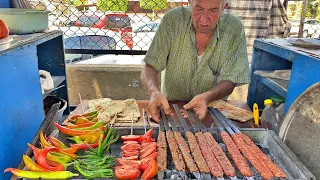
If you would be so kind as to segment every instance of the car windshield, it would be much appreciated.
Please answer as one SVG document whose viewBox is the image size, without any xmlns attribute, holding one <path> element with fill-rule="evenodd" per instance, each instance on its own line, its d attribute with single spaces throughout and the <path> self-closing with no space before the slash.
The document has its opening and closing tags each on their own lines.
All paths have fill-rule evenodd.
<svg viewBox="0 0 320 180">
<path fill-rule="evenodd" d="M 107 27 L 110 28 L 122 28 L 131 27 L 130 20 L 128 16 L 107 16 Z"/>
<path fill-rule="evenodd" d="M 80 22 L 80 26 L 83 27 L 90 27 L 97 23 L 100 19 L 98 18 L 100 17 L 92 16 L 90 17 L 86 16 L 82 16 L 79 18 Z"/>
</svg>

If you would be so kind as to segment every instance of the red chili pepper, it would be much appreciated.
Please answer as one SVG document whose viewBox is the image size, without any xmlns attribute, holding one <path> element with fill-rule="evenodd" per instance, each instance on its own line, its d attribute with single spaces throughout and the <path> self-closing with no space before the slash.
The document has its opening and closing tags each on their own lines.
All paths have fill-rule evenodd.
<svg viewBox="0 0 320 180">
<path fill-rule="evenodd" d="M 61 171 L 65 170 L 64 165 L 59 164 L 55 163 L 52 162 L 47 160 L 46 157 L 48 153 L 48 152 L 52 151 L 56 151 L 59 149 L 56 147 L 48 147 L 41 150 L 30 144 L 28 144 L 30 148 L 31 147 L 33 149 L 34 155 L 38 164 L 44 168 L 47 169 L 51 171 Z"/>
<path fill-rule="evenodd" d="M 67 135 L 72 136 L 77 136 L 86 134 L 91 132 L 94 130 L 79 130 L 69 129 L 58 124 L 59 123 L 53 122 L 53 124 L 57 127 L 59 131 Z"/>
<path fill-rule="evenodd" d="M 89 123 L 85 123 L 77 125 L 71 125 L 65 127 L 71 129 L 80 128 L 87 127 L 91 126 L 95 124 L 95 122 L 87 122 Z"/>
<path fill-rule="evenodd" d="M 49 147 L 53 146 L 46 140 L 46 138 L 42 131 L 40 131 L 40 142 L 43 148 Z"/>
</svg>

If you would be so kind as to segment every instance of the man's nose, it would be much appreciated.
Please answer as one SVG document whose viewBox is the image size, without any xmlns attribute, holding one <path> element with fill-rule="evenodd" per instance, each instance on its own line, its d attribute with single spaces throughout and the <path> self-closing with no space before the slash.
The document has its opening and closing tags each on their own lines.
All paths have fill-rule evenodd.
<svg viewBox="0 0 320 180">
<path fill-rule="evenodd" d="M 200 17 L 200 22 L 203 23 L 207 23 L 209 19 L 209 15 L 208 12 L 203 12 Z"/>
</svg>

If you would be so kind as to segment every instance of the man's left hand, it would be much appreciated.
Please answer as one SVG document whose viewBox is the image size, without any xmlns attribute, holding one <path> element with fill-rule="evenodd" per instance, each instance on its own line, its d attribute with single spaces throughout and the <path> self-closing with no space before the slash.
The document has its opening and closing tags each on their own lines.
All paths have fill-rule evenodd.
<svg viewBox="0 0 320 180">
<path fill-rule="evenodd" d="M 190 109 L 193 108 L 196 113 L 199 117 L 199 119 L 203 120 L 205 118 L 207 111 L 208 98 L 205 92 L 194 97 L 190 102 L 183 106 L 185 110 L 186 109 Z M 185 114 L 184 114 L 185 116 L 187 115 Z"/>
</svg>

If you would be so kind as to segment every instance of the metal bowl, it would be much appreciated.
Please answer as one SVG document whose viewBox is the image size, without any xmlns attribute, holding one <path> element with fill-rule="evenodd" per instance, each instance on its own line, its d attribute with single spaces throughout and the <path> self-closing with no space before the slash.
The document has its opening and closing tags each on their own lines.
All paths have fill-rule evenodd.
<svg viewBox="0 0 320 180">
<path fill-rule="evenodd" d="M 7 8 L 0 8 L 0 19 L 4 21 L 7 25 L 9 29 L 9 33 L 12 34 L 28 34 L 38 32 L 42 32 L 48 28 L 48 17 L 49 11 L 45 11 L 29 9 Z"/>
</svg>

